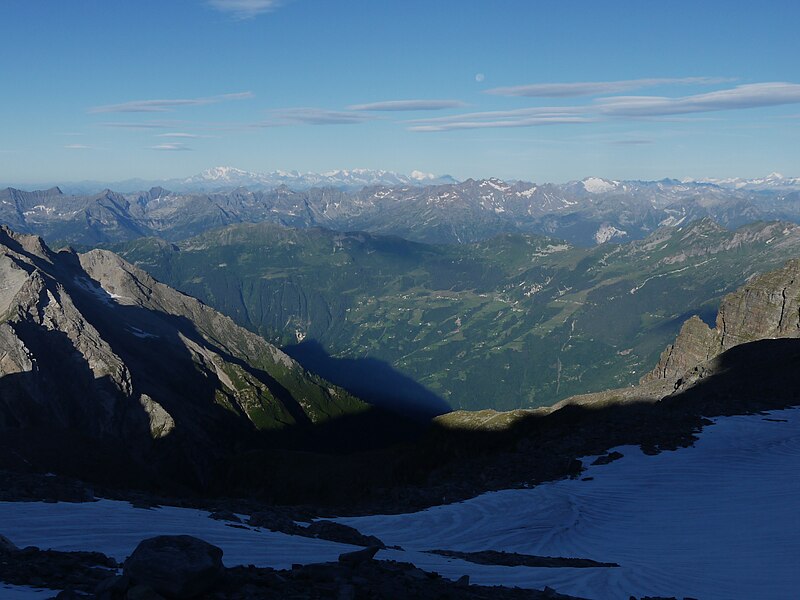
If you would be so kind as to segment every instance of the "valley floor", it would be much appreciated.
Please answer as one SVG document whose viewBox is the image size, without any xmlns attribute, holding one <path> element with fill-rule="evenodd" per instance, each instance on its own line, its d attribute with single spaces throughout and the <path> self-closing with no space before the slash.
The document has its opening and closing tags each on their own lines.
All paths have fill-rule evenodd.
<svg viewBox="0 0 800 600">
<path fill-rule="evenodd" d="M 588 466 L 581 476 L 523 489 L 488 493 L 467 501 L 408 514 L 343 518 L 338 520 L 401 550 L 381 550 L 375 558 L 407 562 L 454 580 L 467 573 L 472 583 L 539 589 L 549 586 L 561 593 L 600 600 L 658 595 L 710 599 L 754 598 L 779 599 L 796 597 L 800 582 L 795 560 L 800 553 L 800 480 L 793 476 L 800 470 L 800 408 L 744 416 L 720 417 L 703 430 L 694 446 L 649 456 L 632 446 L 615 449 L 624 456 L 608 464 Z M 141 539 L 160 534 L 186 534 L 198 536 L 224 549 L 224 564 L 287 568 L 293 564 L 335 561 L 340 553 L 358 548 L 323 540 L 298 537 L 210 520 L 206 511 L 170 507 L 142 509 L 125 502 L 103 500 L 87 503 L 0 502 L 0 532 L 20 547 L 30 545 L 61 550 L 98 550 L 122 561 Z M 539 556 L 582 558 L 621 565 L 617 567 L 540 567 L 487 565 L 431 554 L 425 550 L 483 551 L 496 550 Z M 8 597 L 43 598 L 53 593 L 0 587 Z M 596 457 L 587 457 L 583 464 L 590 465 Z"/>
</svg>

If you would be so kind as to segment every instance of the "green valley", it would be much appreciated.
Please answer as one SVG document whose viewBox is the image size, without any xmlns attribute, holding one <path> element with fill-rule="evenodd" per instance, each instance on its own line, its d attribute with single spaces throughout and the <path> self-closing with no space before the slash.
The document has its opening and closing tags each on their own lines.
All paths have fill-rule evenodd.
<svg viewBox="0 0 800 600">
<path fill-rule="evenodd" d="M 175 244 L 147 237 L 110 247 L 163 282 L 200 299 L 284 349 L 310 369 L 368 399 L 425 405 L 427 412 L 442 412 L 447 407 L 508 409 L 548 405 L 574 394 L 633 384 L 657 362 L 659 353 L 692 313 L 707 319 L 714 315 L 719 299 L 756 273 L 774 268 L 800 252 L 800 226 L 781 222 L 755 223 L 730 232 L 707 218 L 679 228 L 661 228 L 643 240 L 620 245 L 603 244 L 590 249 L 573 247 L 556 239 L 508 233 L 483 242 L 454 246 L 414 243 L 399 238 L 359 233 L 340 233 L 318 228 L 295 230 L 268 223 L 231 225 Z"/>
</svg>

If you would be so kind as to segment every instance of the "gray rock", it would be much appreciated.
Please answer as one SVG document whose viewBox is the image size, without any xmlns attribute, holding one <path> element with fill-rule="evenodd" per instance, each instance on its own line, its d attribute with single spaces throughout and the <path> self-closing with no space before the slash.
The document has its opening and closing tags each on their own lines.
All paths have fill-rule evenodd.
<svg viewBox="0 0 800 600">
<path fill-rule="evenodd" d="M 144 540 L 140 543 L 124 564 L 124 574 L 129 576 L 134 583 L 148 586 L 158 593 L 168 597 L 182 599 L 194 597 L 207 591 L 217 583 L 223 573 L 222 550 L 202 540 L 189 536 L 160 536 Z"/>
</svg>

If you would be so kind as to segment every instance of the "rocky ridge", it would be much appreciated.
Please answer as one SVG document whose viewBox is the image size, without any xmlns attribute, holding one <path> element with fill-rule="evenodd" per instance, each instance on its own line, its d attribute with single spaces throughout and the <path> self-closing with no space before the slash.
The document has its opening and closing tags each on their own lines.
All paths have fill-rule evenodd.
<svg viewBox="0 0 800 600">
<path fill-rule="evenodd" d="M 256 444 L 267 433 L 291 428 L 304 431 L 340 416 L 362 413 L 367 406 L 340 389 L 309 373 L 284 353 L 197 300 L 169 288 L 110 252 L 95 250 L 82 255 L 68 249 L 55 253 L 36 236 L 19 235 L 4 227 L 0 231 L 0 432 L 0 464 L 19 468 L 21 462 L 36 470 L 51 470 L 88 476 L 131 468 L 125 478 L 148 476 L 153 470 L 184 483 L 201 483 L 210 479 L 217 462 L 241 448 Z"/>
<path fill-rule="evenodd" d="M 781 269 L 752 277 L 743 287 L 724 297 L 718 311 L 715 327 L 711 328 L 695 315 L 685 322 L 675 342 L 664 350 L 656 367 L 642 378 L 642 383 L 663 380 L 677 380 L 694 367 L 719 355 L 729 349 L 741 344 L 763 339 L 790 338 L 800 337 L 800 259 L 789 260 Z"/>
</svg>

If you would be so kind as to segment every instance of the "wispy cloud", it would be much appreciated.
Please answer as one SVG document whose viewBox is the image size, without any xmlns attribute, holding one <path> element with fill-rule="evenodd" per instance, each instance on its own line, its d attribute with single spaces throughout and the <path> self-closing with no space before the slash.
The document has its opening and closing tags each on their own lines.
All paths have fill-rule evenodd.
<svg viewBox="0 0 800 600">
<path fill-rule="evenodd" d="M 149 147 L 154 150 L 165 151 L 191 151 L 193 148 L 188 147 L 181 143 L 165 143 Z"/>
<path fill-rule="evenodd" d="M 585 104 L 559 107 L 534 107 L 503 111 L 486 111 L 407 121 L 410 131 L 428 132 L 467 129 L 519 127 L 629 119 L 644 120 L 695 122 L 704 118 L 690 115 L 721 111 L 749 109 L 794 104 L 800 104 L 800 84 L 781 82 L 738 85 L 732 88 L 706 93 L 674 98 L 650 96 L 617 96 L 598 98 Z"/>
<path fill-rule="evenodd" d="M 207 0 L 207 4 L 215 9 L 229 14 L 238 19 L 249 19 L 263 13 L 270 12 L 282 4 L 281 0 Z"/>
<path fill-rule="evenodd" d="M 195 98 L 139 100 L 115 104 L 92 107 L 87 111 L 91 114 L 104 113 L 138 113 L 169 112 L 183 106 L 197 106 L 213 104 L 235 100 L 251 99 L 255 96 L 252 92 L 242 92 Z"/>
<path fill-rule="evenodd" d="M 462 107 L 466 105 L 458 100 L 428 100 L 418 99 L 416 100 L 395 100 L 353 105 L 346 107 L 350 110 L 357 111 L 415 111 L 438 110 Z"/>
<path fill-rule="evenodd" d="M 196 134 L 181 132 L 171 132 L 169 133 L 165 133 L 157 134 L 156 137 L 169 138 L 174 138 L 195 139 L 200 138 L 209 137 Z"/>
<path fill-rule="evenodd" d="M 530 127 L 550 125 L 567 124 L 589 123 L 597 120 L 592 118 L 575 116 L 573 117 L 566 116 L 562 117 L 535 117 L 512 119 L 505 119 L 494 121 L 457 121 L 439 124 L 423 125 L 414 125 L 408 128 L 410 131 L 425 132 L 435 132 L 466 129 L 503 128 L 526 127 Z"/>
<path fill-rule="evenodd" d="M 598 111 L 602 114 L 621 117 L 662 116 L 765 107 L 800 103 L 800 84 L 781 82 L 740 85 L 733 88 L 702 94 L 676 98 L 641 96 L 623 96 L 598 100 L 595 104 Z"/>
<path fill-rule="evenodd" d="M 587 123 L 597 119 L 586 114 L 584 107 L 533 107 L 529 108 L 501 111 L 487 111 L 408 121 L 410 131 L 427 132 L 445 131 L 463 129 L 503 128 L 516 127 L 529 127 L 562 124 Z"/>
<path fill-rule="evenodd" d="M 364 113 L 357 112 L 333 110 L 305 107 L 291 108 L 272 111 L 271 119 L 256 124 L 256 126 L 263 127 L 294 125 L 324 125 L 357 124 L 376 119 L 375 117 Z"/>
<path fill-rule="evenodd" d="M 611 145 L 631 146 L 646 145 L 654 143 L 653 140 L 643 139 L 629 139 L 627 140 L 615 140 L 608 143 L 613 144 Z"/>
<path fill-rule="evenodd" d="M 538 97 L 546 97 L 555 98 L 615 94 L 643 88 L 664 85 L 713 85 L 732 81 L 731 79 L 707 77 L 689 77 L 685 78 L 652 78 L 597 82 L 545 83 L 495 88 L 485 91 L 489 94 L 507 96 Z"/>
<path fill-rule="evenodd" d="M 69 144 L 64 146 L 65 149 L 76 150 L 85 150 L 92 149 L 92 147 L 88 145 L 78 144 Z"/>
<path fill-rule="evenodd" d="M 135 129 L 139 130 L 146 129 L 164 129 L 173 128 L 177 125 L 173 122 L 151 121 L 144 122 L 103 122 L 98 125 L 110 128 Z"/>
</svg>

